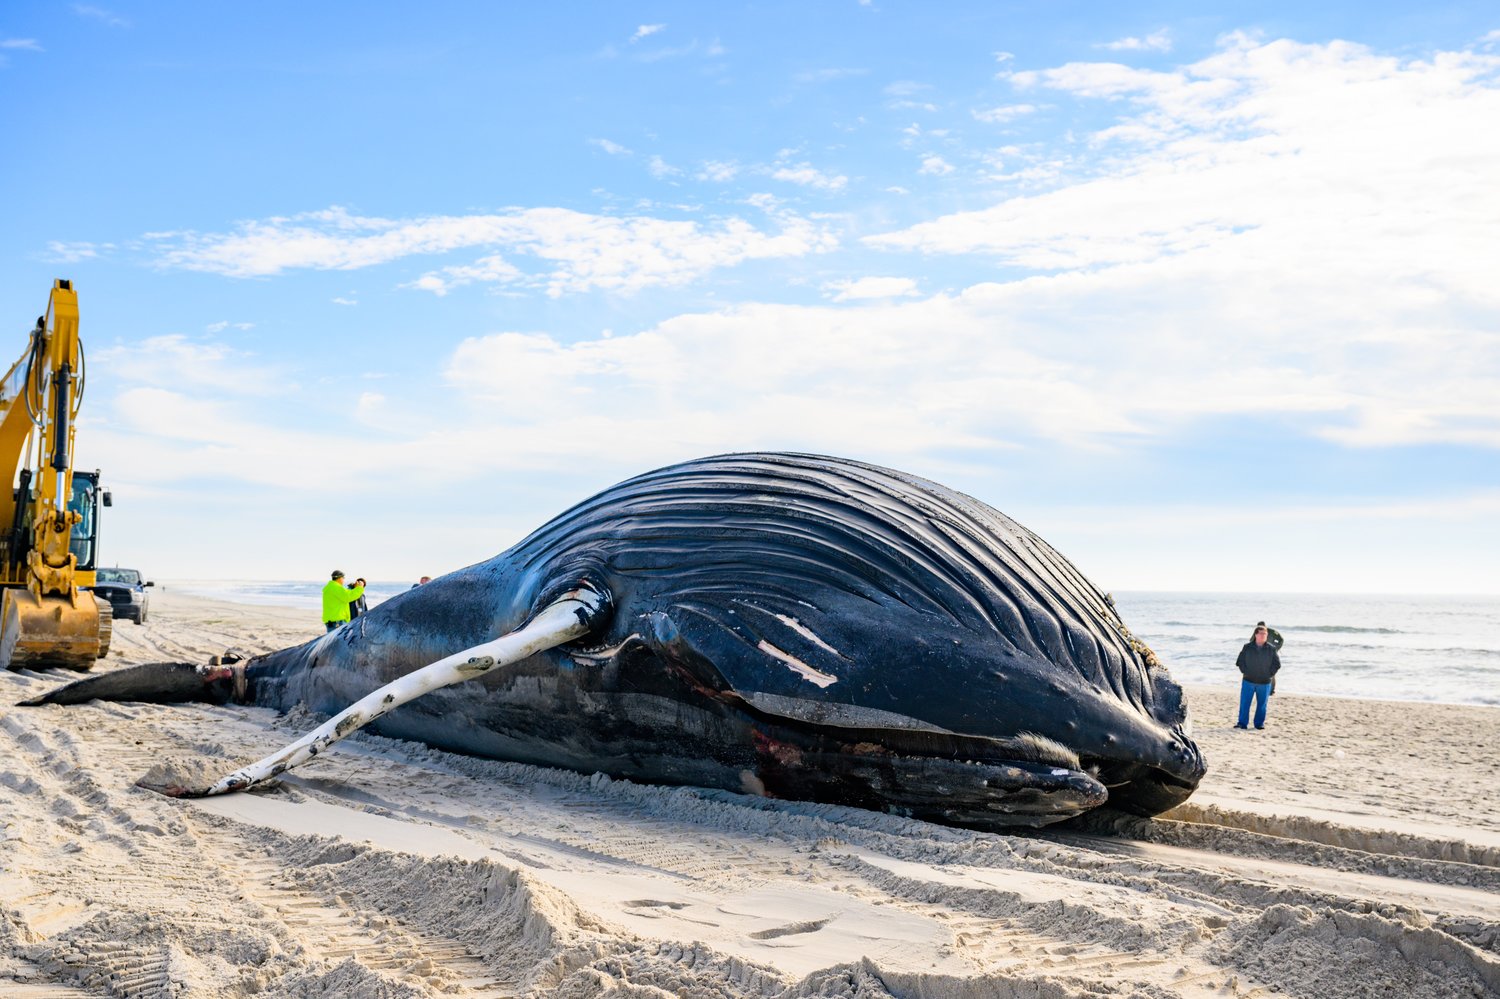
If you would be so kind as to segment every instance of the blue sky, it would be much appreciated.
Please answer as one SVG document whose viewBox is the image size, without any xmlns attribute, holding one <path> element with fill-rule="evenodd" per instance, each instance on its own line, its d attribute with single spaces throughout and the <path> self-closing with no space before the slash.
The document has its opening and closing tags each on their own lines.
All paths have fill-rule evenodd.
<svg viewBox="0 0 1500 999">
<path fill-rule="evenodd" d="M 1500 193 L 1500 17 L 1491 5 L 1294 5 L 893 3 L 722 4 L 8 4 L 0 14 L 0 123 L 12 142 L 1 166 L 0 282 L 18 356 L 54 276 L 76 281 L 90 366 L 78 451 L 114 488 L 102 555 L 163 578 L 317 578 L 333 566 L 381 580 L 434 574 L 488 557 L 590 492 L 650 467 L 724 450 L 788 449 L 847 455 L 920 473 L 976 495 L 1041 533 L 1105 589 L 1500 593 L 1500 280 L 1495 279 Z"/>
</svg>

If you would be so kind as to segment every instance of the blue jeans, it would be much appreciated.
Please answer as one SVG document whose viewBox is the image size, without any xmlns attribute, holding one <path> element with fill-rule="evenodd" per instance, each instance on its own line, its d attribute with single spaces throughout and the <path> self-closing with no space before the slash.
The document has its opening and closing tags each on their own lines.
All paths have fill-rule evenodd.
<svg viewBox="0 0 1500 999">
<path fill-rule="evenodd" d="M 1271 683 L 1258 684 L 1242 679 L 1239 708 L 1238 726 L 1243 728 L 1248 726 L 1250 704 L 1253 696 L 1256 703 L 1254 725 L 1258 729 L 1263 727 L 1266 719 L 1267 703 L 1271 688 Z"/>
<path fill-rule="evenodd" d="M 331 632 L 340 627 L 343 622 L 324 621 L 326 632 Z"/>
</svg>

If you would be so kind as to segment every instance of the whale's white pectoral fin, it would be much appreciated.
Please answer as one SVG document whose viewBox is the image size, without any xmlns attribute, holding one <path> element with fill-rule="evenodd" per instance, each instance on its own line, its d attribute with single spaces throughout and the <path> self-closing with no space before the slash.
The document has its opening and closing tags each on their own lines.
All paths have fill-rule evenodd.
<svg viewBox="0 0 1500 999">
<path fill-rule="evenodd" d="M 447 657 L 397 679 L 357 701 L 311 733 L 275 753 L 234 772 L 207 788 L 143 786 L 174 796 L 199 797 L 246 789 L 300 765 L 366 724 L 431 691 L 483 675 L 498 667 L 508 665 L 582 636 L 590 630 L 608 601 L 606 595 L 586 586 L 568 592 L 544 608 L 519 629 Z"/>
</svg>

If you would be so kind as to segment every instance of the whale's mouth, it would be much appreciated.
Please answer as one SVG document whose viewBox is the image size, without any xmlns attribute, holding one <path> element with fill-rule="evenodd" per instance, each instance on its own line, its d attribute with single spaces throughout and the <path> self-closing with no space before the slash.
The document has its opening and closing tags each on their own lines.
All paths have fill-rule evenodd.
<svg viewBox="0 0 1500 999">
<path fill-rule="evenodd" d="M 738 705 L 750 721 L 756 763 L 745 784 L 770 797 L 827 801 L 949 824 L 985 829 L 1053 824 L 1104 804 L 1137 814 L 1152 815 L 1188 798 L 1202 772 L 1202 757 L 1187 737 L 1176 741 L 1191 760 L 1174 761 L 1171 770 L 1136 761 L 1084 756 L 1051 739 L 1028 732 L 1002 739 L 960 735 L 908 717 L 839 707 L 828 718 L 800 709 L 797 717 L 772 709 L 781 705 L 757 696 Z"/>
<path fill-rule="evenodd" d="M 769 797 L 824 801 L 980 829 L 1048 825 L 1102 805 L 1109 798 L 1109 790 L 1091 774 L 1070 766 L 1021 758 L 903 751 L 916 748 L 909 732 L 864 732 L 857 741 L 846 741 L 850 733 L 790 733 L 784 726 L 753 726 L 756 757 L 755 784 Z"/>
</svg>

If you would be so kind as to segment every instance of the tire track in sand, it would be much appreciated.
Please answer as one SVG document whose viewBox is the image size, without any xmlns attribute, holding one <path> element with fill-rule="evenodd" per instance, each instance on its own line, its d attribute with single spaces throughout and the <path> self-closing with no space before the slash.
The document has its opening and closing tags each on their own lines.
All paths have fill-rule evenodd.
<svg viewBox="0 0 1500 999">
<path fill-rule="evenodd" d="M 0 783 L 20 792 L 30 809 L 11 809 L 6 816 L 9 845 L 66 859 L 26 865 L 45 874 L 0 881 L 0 904 L 27 936 L 31 962 L 49 982 L 23 982 L 30 989 L 55 988 L 69 996 L 67 981 L 131 999 L 168 995 L 201 974 L 202 957 L 213 954 L 265 969 L 271 951 L 279 956 L 266 973 L 235 974 L 261 992 L 281 978 L 317 976 L 349 961 L 388 983 L 409 987 L 417 994 L 504 996 L 514 994 L 508 982 L 461 944 L 360 905 L 350 894 L 303 887 L 303 872 L 263 848 L 228 821 L 201 822 L 179 804 L 132 787 L 123 775 L 140 773 L 161 755 L 161 746 L 131 737 L 162 707 L 112 704 L 107 710 L 79 709 L 93 715 L 75 737 L 28 723 L 25 712 L 6 712 L 0 725 L 12 744 L 0 769 Z M 189 727 L 189 735 L 222 735 L 240 722 L 222 716 Z M 150 944 L 121 943 L 135 925 L 152 924 Z M 184 752 L 202 751 L 191 738 L 175 740 Z M 107 776 L 90 769 L 101 761 L 110 769 Z M 39 719 L 55 709 L 37 709 Z"/>
</svg>

